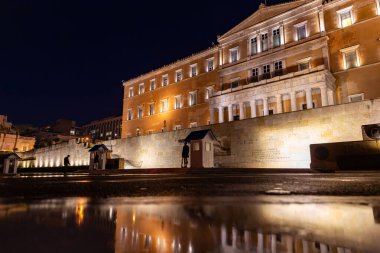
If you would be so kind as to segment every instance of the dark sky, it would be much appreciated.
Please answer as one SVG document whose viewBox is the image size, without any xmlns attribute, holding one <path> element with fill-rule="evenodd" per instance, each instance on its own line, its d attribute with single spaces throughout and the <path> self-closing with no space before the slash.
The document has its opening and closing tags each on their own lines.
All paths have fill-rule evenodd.
<svg viewBox="0 0 380 253">
<path fill-rule="evenodd" d="M 171 1 L 91 0 L 0 0 L 0 114 L 7 114 L 9 120 L 15 124 L 26 123 L 41 125 L 51 122 L 58 118 L 66 118 L 76 120 L 79 124 L 114 115 L 121 115 L 123 89 L 121 81 L 129 79 L 184 57 L 205 49 L 215 42 L 218 34 L 223 34 L 254 12 L 261 1 L 255 0 L 235 0 L 213 1 L 209 0 Z M 268 0 L 269 5 L 282 1 Z"/>
</svg>

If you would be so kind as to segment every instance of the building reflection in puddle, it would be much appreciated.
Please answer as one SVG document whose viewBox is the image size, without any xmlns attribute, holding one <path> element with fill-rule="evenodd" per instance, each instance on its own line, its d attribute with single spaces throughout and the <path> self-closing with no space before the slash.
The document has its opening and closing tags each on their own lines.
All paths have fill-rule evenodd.
<svg viewBox="0 0 380 253">
<path fill-rule="evenodd" d="M 121 198 L 99 201 L 82 198 L 42 201 L 25 204 L 16 204 L 4 203 L 0 205 L 0 239 L 2 237 L 1 252 L 24 252 L 28 249 L 41 249 L 33 252 L 66 252 L 150 252 L 187 253 L 218 252 L 295 253 L 333 253 L 380 252 L 380 198 L 355 200 L 354 198 L 323 198 L 308 200 L 302 197 L 281 198 L 273 197 L 257 197 L 253 198 L 215 198 L 211 199 L 147 198 Z M 37 244 L 43 240 L 43 250 Z"/>
</svg>

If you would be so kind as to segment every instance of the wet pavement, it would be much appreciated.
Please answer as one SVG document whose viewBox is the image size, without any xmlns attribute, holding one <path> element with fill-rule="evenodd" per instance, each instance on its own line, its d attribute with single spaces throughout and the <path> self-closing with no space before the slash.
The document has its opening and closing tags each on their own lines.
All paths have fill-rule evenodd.
<svg viewBox="0 0 380 253">
<path fill-rule="evenodd" d="M 305 253 L 309 252 L 338 253 L 380 252 L 380 197 L 322 197 L 300 196 L 256 196 L 252 197 L 155 197 L 94 199 L 90 198 L 70 198 L 24 201 L 0 200 L 0 224 L 1 252 L 82 252 L 113 252 L 117 253 L 128 252 L 172 252 L 197 253 L 210 252 Z"/>
<path fill-rule="evenodd" d="M 43 198 L 66 197 L 73 197 L 80 196 L 101 198 L 123 196 L 244 196 L 260 195 L 264 194 L 271 195 L 323 195 L 346 196 L 380 196 L 380 173 L 376 172 L 346 173 L 331 173 L 327 174 L 315 173 L 277 173 L 245 171 L 235 172 L 231 170 L 204 170 L 176 173 L 130 173 L 126 172 L 113 174 L 106 174 L 70 173 L 65 175 L 61 173 L 22 174 L 14 177 L 1 177 L 0 182 L 0 197 Z"/>
</svg>

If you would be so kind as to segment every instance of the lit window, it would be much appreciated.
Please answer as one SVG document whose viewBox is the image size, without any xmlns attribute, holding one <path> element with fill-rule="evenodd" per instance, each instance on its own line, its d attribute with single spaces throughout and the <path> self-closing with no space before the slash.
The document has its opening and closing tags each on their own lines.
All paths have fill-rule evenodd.
<svg viewBox="0 0 380 253">
<path fill-rule="evenodd" d="M 360 66 L 360 62 L 358 52 L 359 45 L 357 45 L 355 46 L 340 50 L 341 51 L 343 55 L 344 69 L 348 69 L 358 67 Z"/>
<path fill-rule="evenodd" d="M 130 89 L 129 87 L 129 97 L 133 97 L 134 95 L 134 90 L 132 86 Z"/>
<path fill-rule="evenodd" d="M 128 112 L 128 120 L 132 120 L 133 118 L 133 113 L 132 109 L 129 109 Z"/>
<path fill-rule="evenodd" d="M 154 104 L 149 104 L 149 115 L 154 115 Z"/>
<path fill-rule="evenodd" d="M 231 88 L 237 88 L 239 86 L 240 80 L 238 79 L 234 79 L 236 80 L 232 80 L 231 84 Z"/>
<path fill-rule="evenodd" d="M 231 63 L 235 62 L 239 60 L 238 57 L 238 48 L 232 48 L 234 49 L 230 49 L 230 63 Z"/>
<path fill-rule="evenodd" d="M 281 45 L 280 30 L 278 27 L 277 29 L 273 30 L 273 47 L 275 48 L 280 46 Z"/>
<path fill-rule="evenodd" d="M 380 0 L 378 0 L 376 1 L 377 7 L 377 12 L 379 16 L 380 14 Z"/>
<path fill-rule="evenodd" d="M 140 106 L 138 108 L 138 117 L 140 120 L 143 116 L 143 108 L 144 107 Z"/>
<path fill-rule="evenodd" d="M 176 109 L 180 109 L 181 107 L 181 102 L 182 98 L 181 100 L 181 95 L 177 95 L 179 96 L 175 96 L 175 101 L 174 108 Z"/>
<path fill-rule="evenodd" d="M 258 52 L 257 38 L 255 37 L 256 38 L 251 38 L 250 43 L 251 55 L 256 55 Z"/>
<path fill-rule="evenodd" d="M 197 104 L 197 92 L 195 91 L 191 92 L 190 91 L 189 98 L 189 106 L 193 106 Z"/>
<path fill-rule="evenodd" d="M 181 128 L 181 125 L 175 125 L 174 130 L 181 130 L 182 126 Z"/>
<path fill-rule="evenodd" d="M 268 50 L 268 33 L 264 33 L 266 34 L 262 34 L 261 37 L 261 42 L 262 46 L 261 47 L 263 52 Z"/>
<path fill-rule="evenodd" d="M 150 81 L 150 89 L 151 91 L 155 90 L 156 86 L 156 82 L 154 78 L 153 80 Z"/>
<path fill-rule="evenodd" d="M 167 86 L 169 82 L 168 75 L 164 75 L 162 78 L 162 86 Z"/>
<path fill-rule="evenodd" d="M 207 60 L 207 72 L 210 72 L 214 70 L 214 60 L 215 59 L 211 58 Z"/>
<path fill-rule="evenodd" d="M 364 99 L 364 93 L 360 93 L 362 94 L 356 94 L 348 96 L 349 102 L 356 102 L 363 101 Z"/>
<path fill-rule="evenodd" d="M 139 94 L 143 94 L 145 90 L 145 87 L 143 83 L 139 85 Z"/>
<path fill-rule="evenodd" d="M 271 77 L 270 72 L 270 65 L 268 64 L 266 65 L 264 65 L 263 68 L 263 78 L 266 79 L 270 78 Z"/>
<path fill-rule="evenodd" d="M 278 76 L 283 74 L 283 65 L 282 61 L 278 61 L 274 63 L 275 71 L 275 75 Z"/>
<path fill-rule="evenodd" d="M 351 6 L 344 9 L 337 11 L 339 23 L 339 27 L 342 28 L 349 26 L 353 24 L 352 11 L 352 6 Z"/>
<path fill-rule="evenodd" d="M 195 77 L 197 74 L 197 64 L 194 64 L 190 66 L 190 77 Z"/>
<path fill-rule="evenodd" d="M 161 112 L 164 112 L 168 111 L 168 99 L 163 99 L 165 100 L 161 100 Z"/>
<path fill-rule="evenodd" d="M 177 70 L 176 73 L 176 82 L 180 82 L 182 79 L 182 70 Z"/>
</svg>

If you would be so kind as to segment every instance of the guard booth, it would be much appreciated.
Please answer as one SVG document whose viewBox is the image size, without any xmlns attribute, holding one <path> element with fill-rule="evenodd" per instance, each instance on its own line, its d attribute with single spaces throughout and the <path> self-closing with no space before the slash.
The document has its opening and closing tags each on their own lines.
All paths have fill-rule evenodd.
<svg viewBox="0 0 380 253">
<path fill-rule="evenodd" d="M 99 144 L 97 145 L 96 145 L 89 150 L 90 154 L 90 165 L 89 169 L 92 170 L 105 170 L 106 168 L 107 157 L 113 152 L 107 148 L 104 144 Z M 98 156 L 97 159 L 98 160 L 96 163 L 96 156 Z"/>
<path fill-rule="evenodd" d="M 185 140 L 186 142 L 190 143 L 190 168 L 214 168 L 214 141 L 216 141 L 216 138 L 211 129 L 207 129 L 205 130 L 195 131 L 190 133 Z"/>
<path fill-rule="evenodd" d="M 9 153 L 7 154 L 0 154 L 0 172 L 1 170 L 3 174 L 17 174 L 18 161 L 21 159 L 16 153 Z"/>
</svg>

